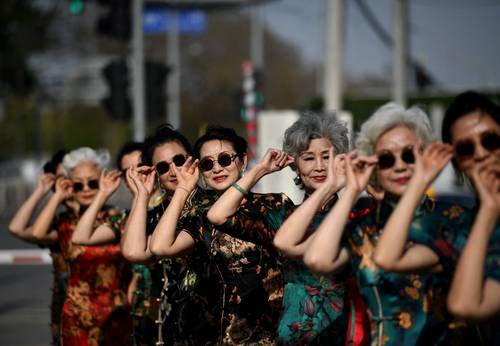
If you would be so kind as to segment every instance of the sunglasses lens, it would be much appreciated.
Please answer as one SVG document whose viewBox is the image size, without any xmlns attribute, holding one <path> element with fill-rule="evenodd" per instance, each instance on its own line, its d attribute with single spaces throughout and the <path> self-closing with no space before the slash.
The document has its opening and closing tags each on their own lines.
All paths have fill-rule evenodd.
<svg viewBox="0 0 500 346">
<path fill-rule="evenodd" d="M 181 167 L 186 161 L 186 159 L 184 155 L 175 155 L 173 158 L 172 162 L 176 165 L 174 166 Z"/>
<path fill-rule="evenodd" d="M 77 182 L 75 183 L 73 183 L 73 190 L 74 192 L 78 192 L 82 191 L 84 187 L 83 183 Z"/>
<path fill-rule="evenodd" d="M 94 190 L 99 188 L 99 181 L 97 180 L 90 180 L 87 185 L 90 189 L 94 189 Z"/>
<path fill-rule="evenodd" d="M 483 147 L 489 151 L 494 151 L 498 149 L 500 145 L 500 137 L 498 134 L 490 132 L 483 135 L 481 139 L 481 143 Z"/>
<path fill-rule="evenodd" d="M 168 172 L 169 168 L 169 164 L 167 162 L 163 161 L 162 161 L 158 163 L 157 162 L 156 169 L 159 175 L 162 175 Z"/>
<path fill-rule="evenodd" d="M 458 156 L 462 158 L 468 157 L 474 155 L 474 144 L 472 141 L 466 140 L 468 141 L 463 141 L 456 144 L 455 147 L 455 151 L 457 155 Z"/>
<path fill-rule="evenodd" d="M 204 172 L 209 171 L 213 168 L 214 164 L 213 160 L 212 160 L 209 158 L 205 158 L 201 160 L 199 164 L 199 168 Z"/>
<path fill-rule="evenodd" d="M 390 168 L 394 165 L 395 161 L 395 158 L 393 154 L 389 153 L 383 153 L 378 156 L 378 165 L 379 169 L 386 169 Z"/>
<path fill-rule="evenodd" d="M 231 166 L 232 159 L 231 155 L 227 153 L 221 153 L 218 157 L 218 163 L 223 167 L 228 167 L 230 164 Z"/>
<path fill-rule="evenodd" d="M 415 162 L 415 157 L 412 148 L 408 148 L 404 149 L 401 155 L 401 158 L 405 163 L 410 164 L 414 164 Z"/>
</svg>

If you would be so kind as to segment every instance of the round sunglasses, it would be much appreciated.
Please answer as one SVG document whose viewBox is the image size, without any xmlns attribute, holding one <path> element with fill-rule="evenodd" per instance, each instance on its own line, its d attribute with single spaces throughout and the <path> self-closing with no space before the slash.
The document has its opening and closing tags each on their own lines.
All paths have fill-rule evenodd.
<svg viewBox="0 0 500 346">
<path fill-rule="evenodd" d="M 391 168 L 395 165 L 396 161 L 396 156 L 390 150 L 384 150 L 377 154 L 378 160 L 378 167 L 383 170 Z M 411 164 L 415 163 L 415 157 L 413 151 L 413 146 L 406 146 L 401 152 L 401 160 L 407 164 Z"/>
<path fill-rule="evenodd" d="M 185 156 L 181 154 L 176 154 L 172 159 L 172 163 L 169 164 L 167 161 L 162 161 L 158 162 L 155 166 L 156 170 L 159 175 L 162 175 L 168 172 L 170 168 L 170 165 L 173 163 L 175 166 L 180 167 L 186 162 L 186 158 Z"/>
<path fill-rule="evenodd" d="M 99 188 L 99 181 L 96 179 L 92 179 L 94 180 L 90 180 L 87 182 L 74 182 L 73 185 L 73 190 L 74 192 L 78 192 L 83 191 L 85 186 L 92 190 L 95 190 Z"/>
<path fill-rule="evenodd" d="M 465 139 L 456 143 L 454 147 L 456 157 L 462 160 L 470 158 L 475 154 L 476 145 L 472 139 Z M 480 136 L 480 145 L 485 149 L 491 152 L 497 150 L 500 146 L 500 135 L 495 132 L 483 132 Z"/>
<path fill-rule="evenodd" d="M 216 162 L 222 167 L 228 167 L 237 156 L 237 154 L 232 154 L 225 152 L 223 152 L 218 154 L 217 159 L 215 160 L 209 157 L 206 157 L 200 160 L 199 166 L 200 170 L 204 172 L 212 170 Z"/>
</svg>

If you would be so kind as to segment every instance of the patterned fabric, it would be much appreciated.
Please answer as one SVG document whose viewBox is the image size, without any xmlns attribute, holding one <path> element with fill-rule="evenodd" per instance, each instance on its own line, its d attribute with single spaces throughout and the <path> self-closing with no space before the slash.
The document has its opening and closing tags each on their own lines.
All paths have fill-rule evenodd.
<svg viewBox="0 0 500 346">
<path fill-rule="evenodd" d="M 282 282 L 281 267 L 277 255 L 272 247 L 243 240 L 217 230 L 206 218 L 207 212 L 218 196 L 213 192 L 207 192 L 204 196 L 187 208 L 181 220 L 179 229 L 184 230 L 192 236 L 196 244 L 196 248 L 201 249 L 209 256 L 210 260 L 207 264 L 214 290 L 211 298 L 218 302 L 222 309 L 217 311 L 216 320 L 217 326 L 216 331 L 221 344 L 228 345 L 275 345 L 275 331 L 281 308 L 282 294 Z M 218 286 L 214 285 L 213 280 L 217 281 Z"/>
<path fill-rule="evenodd" d="M 52 292 L 50 309 L 51 311 L 51 323 L 52 345 L 61 345 L 61 318 L 62 310 L 66 295 L 68 275 L 68 267 L 58 243 L 56 243 L 49 246 L 50 254 L 52 260 L 53 270 L 53 275 Z"/>
<path fill-rule="evenodd" d="M 346 341 L 346 330 L 348 330 L 348 320 L 350 304 L 346 304 L 346 282 L 349 276 L 349 269 L 339 275 L 321 275 L 312 273 L 302 262 L 290 259 L 284 263 L 284 277 L 285 281 L 283 303 L 284 309 L 277 330 L 277 339 L 279 343 L 292 345 L 315 344 L 343 345 Z M 243 202 L 238 212 L 221 227 L 224 232 L 259 243 L 271 245 L 272 239 L 286 217 L 292 213 L 295 207 L 289 198 L 283 194 L 250 194 Z M 336 201 L 335 197 L 319 212 L 315 216 L 307 232 L 313 233 Z M 365 307 L 361 304 L 361 310 Z"/>
<path fill-rule="evenodd" d="M 394 205 L 385 201 L 370 211 L 361 214 L 349 222 L 347 229 L 347 236 L 352 253 L 352 261 L 360 287 L 361 293 L 365 299 L 371 319 L 371 339 L 373 345 L 446 345 L 454 342 L 449 327 L 452 320 L 446 311 L 446 295 L 450 281 L 450 277 L 442 273 L 430 274 L 403 274 L 383 271 L 376 266 L 372 259 L 373 252 L 383 228 L 393 209 Z M 453 223 L 451 218 L 435 217 L 437 215 L 446 215 L 447 206 L 426 198 L 417 210 L 409 231 L 409 243 L 420 243 L 427 242 L 434 236 L 433 232 L 423 220 L 433 218 L 434 227 L 453 229 L 460 226 L 460 219 Z"/>
<path fill-rule="evenodd" d="M 129 282 L 130 267 L 120 253 L 119 239 L 113 244 L 98 246 L 80 246 L 71 243 L 71 238 L 78 219 L 77 215 L 65 213 L 56 218 L 53 227 L 58 233 L 60 247 L 69 266 L 69 275 L 67 295 L 62 312 L 62 341 L 64 345 L 131 345 L 131 327 L 130 314 L 126 307 L 126 295 L 123 287 Z M 111 225 L 116 222 L 111 220 L 120 215 L 115 209 L 106 208 L 98 214 L 94 227 L 96 227 L 104 223 Z"/>
</svg>

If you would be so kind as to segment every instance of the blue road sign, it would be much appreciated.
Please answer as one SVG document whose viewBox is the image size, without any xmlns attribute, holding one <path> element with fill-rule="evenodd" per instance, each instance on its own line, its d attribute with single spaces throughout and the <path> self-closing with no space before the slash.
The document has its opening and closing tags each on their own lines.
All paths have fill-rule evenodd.
<svg viewBox="0 0 500 346">
<path fill-rule="evenodd" d="M 171 28 L 169 21 L 171 13 L 171 11 L 164 7 L 152 6 L 146 6 L 144 10 L 143 24 L 144 32 L 148 34 L 161 33 L 168 32 Z M 203 32 L 206 28 L 207 20 L 205 12 L 198 10 L 183 10 L 178 11 L 179 33 L 196 33 Z"/>
</svg>

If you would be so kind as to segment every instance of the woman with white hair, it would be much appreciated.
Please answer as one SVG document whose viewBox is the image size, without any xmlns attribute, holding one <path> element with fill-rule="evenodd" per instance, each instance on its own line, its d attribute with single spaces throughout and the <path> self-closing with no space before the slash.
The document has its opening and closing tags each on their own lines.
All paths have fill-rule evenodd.
<svg viewBox="0 0 500 346">
<path fill-rule="evenodd" d="M 439 164 L 452 156 L 451 146 L 439 143 L 430 144 L 433 139 L 427 115 L 419 107 L 405 108 L 391 102 L 378 109 L 363 125 L 356 141 L 357 151 L 349 153 L 346 159 L 346 188 L 340 200 L 321 224 L 314 238 L 308 246 L 303 261 L 312 269 L 319 272 L 336 272 L 334 264 L 341 253 L 342 244 L 348 243 L 353 267 L 357 277 L 361 292 L 366 302 L 371 322 L 371 343 L 375 345 L 434 345 L 449 344 L 451 340 L 450 325 L 451 319 L 446 311 L 446 291 L 450 279 L 441 273 L 443 269 L 428 263 L 426 272 L 418 273 L 412 270 L 415 262 L 426 258 L 425 249 L 419 248 L 417 255 L 405 257 L 399 264 L 398 270 L 405 273 L 384 272 L 372 259 L 380 238 L 384 237 L 386 223 L 399 199 L 407 188 L 415 169 L 415 158 L 424 145 L 428 145 L 425 153 L 439 159 Z M 416 213 L 412 221 L 415 226 L 409 233 L 409 242 L 418 242 L 420 238 L 428 236 L 426 230 L 418 227 L 419 220 L 442 207 L 426 196 L 420 202 Z M 366 210 L 350 212 L 352 207 L 369 182 L 373 188 L 372 206 Z M 369 181 L 373 172 L 375 176 Z"/>
<path fill-rule="evenodd" d="M 109 161 L 110 155 L 106 150 L 96 151 L 85 146 L 67 153 L 62 161 L 67 177 L 59 179 L 56 183 L 56 190 L 34 223 L 33 236 L 42 240 L 48 233 L 57 234 L 57 241 L 69 266 L 69 274 L 67 294 L 62 313 L 62 345 L 124 345 L 131 344 L 131 324 L 130 315 L 126 308 L 126 296 L 124 288 L 129 279 L 130 267 L 121 254 L 119 245 L 120 233 L 115 225 L 122 214 L 117 210 L 101 203 L 118 187 L 120 177 L 114 172 L 102 172 Z M 107 227 L 115 232 L 115 239 L 93 246 L 82 246 L 71 242 L 78 221 L 89 217 L 93 213 L 97 213 L 93 227 Z M 57 214 L 58 207 L 71 196 L 78 205 L 78 210 L 74 212 L 67 211 Z"/>
</svg>

